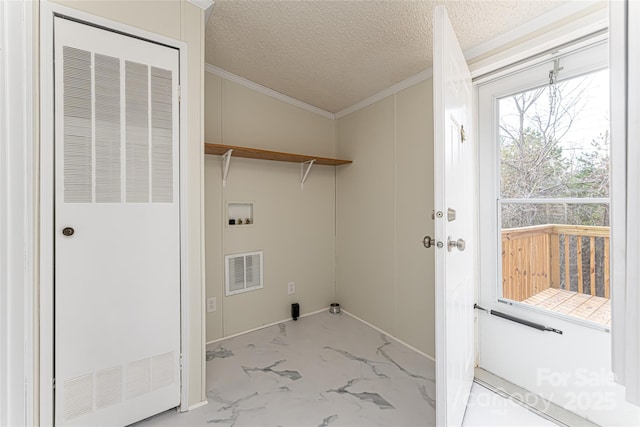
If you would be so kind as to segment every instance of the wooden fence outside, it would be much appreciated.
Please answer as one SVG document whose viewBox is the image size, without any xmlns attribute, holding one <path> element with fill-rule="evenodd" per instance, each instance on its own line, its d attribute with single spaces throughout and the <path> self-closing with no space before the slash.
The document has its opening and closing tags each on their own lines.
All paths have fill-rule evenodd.
<svg viewBox="0 0 640 427">
<path fill-rule="evenodd" d="M 526 299 L 549 288 L 564 289 L 606 298 L 610 297 L 609 246 L 610 227 L 563 225 L 549 224 L 545 225 L 507 229 L 502 230 L 502 281 L 503 297 L 518 301 Z M 583 253 L 583 249 L 588 251 L 588 257 Z M 602 249 L 597 253 L 598 245 Z M 601 239 L 601 243 L 596 242 Z"/>
</svg>

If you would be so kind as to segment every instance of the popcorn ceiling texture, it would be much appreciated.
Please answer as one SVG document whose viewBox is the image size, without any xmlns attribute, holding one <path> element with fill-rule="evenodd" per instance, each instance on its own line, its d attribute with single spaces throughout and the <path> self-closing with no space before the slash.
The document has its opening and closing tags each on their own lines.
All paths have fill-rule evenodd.
<svg viewBox="0 0 640 427">
<path fill-rule="evenodd" d="M 430 67 L 432 63 L 432 17 L 434 5 L 445 4 L 463 50 L 469 49 L 566 3 L 555 0 L 509 0 L 495 1 L 475 0 L 419 1 L 330 1 L 326 0 L 306 1 L 223 1 L 217 0 L 206 30 L 205 58 L 206 62 L 284 94 L 331 112 L 337 112 Z"/>
</svg>

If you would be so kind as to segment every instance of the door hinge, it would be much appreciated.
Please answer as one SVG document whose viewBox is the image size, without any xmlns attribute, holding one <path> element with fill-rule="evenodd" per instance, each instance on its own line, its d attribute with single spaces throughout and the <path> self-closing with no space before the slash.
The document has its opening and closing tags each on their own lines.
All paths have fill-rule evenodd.
<svg viewBox="0 0 640 427">
<path fill-rule="evenodd" d="M 183 367 L 183 355 L 182 352 L 179 356 L 179 365 L 181 371 Z"/>
<path fill-rule="evenodd" d="M 55 391 L 56 387 L 56 380 L 54 377 L 52 380 L 52 387 Z"/>
<path fill-rule="evenodd" d="M 178 102 L 181 102 L 181 85 L 178 85 L 177 90 L 178 98 Z"/>
</svg>

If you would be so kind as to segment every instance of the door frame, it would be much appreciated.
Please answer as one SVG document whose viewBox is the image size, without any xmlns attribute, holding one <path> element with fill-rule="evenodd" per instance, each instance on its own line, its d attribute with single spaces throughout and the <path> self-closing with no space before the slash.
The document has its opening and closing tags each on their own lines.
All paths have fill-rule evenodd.
<svg viewBox="0 0 640 427">
<path fill-rule="evenodd" d="M 581 360 L 582 365 L 568 367 L 562 365 L 560 369 L 550 368 L 544 364 L 539 365 L 535 380 L 531 382 L 531 376 L 521 375 L 517 378 L 510 377 L 494 367 L 502 365 L 494 360 L 491 364 L 487 364 L 486 351 L 482 350 L 499 348 L 501 343 L 496 337 L 504 336 L 499 333 L 489 333 L 480 324 L 498 323 L 504 326 L 513 324 L 485 314 L 478 314 L 478 324 L 479 367 L 530 391 L 532 396 L 539 395 L 560 406 L 570 405 L 572 412 L 600 424 L 621 422 L 626 425 L 636 409 L 623 400 L 624 392 L 623 388 L 609 380 L 607 371 L 598 369 L 607 369 L 611 358 L 608 354 L 603 357 L 597 355 Z M 579 341 L 582 334 L 585 345 L 600 346 L 609 350 L 609 331 L 615 328 L 588 325 L 577 319 L 556 315 L 551 312 L 543 312 L 516 303 L 512 305 L 507 303 L 492 307 L 496 297 L 486 301 L 487 291 L 478 285 L 479 304 L 488 309 L 493 308 L 518 317 L 522 315 L 528 320 L 559 328 L 564 331 L 564 335 L 547 334 L 545 339 L 556 352 L 568 347 L 578 349 L 558 340 L 573 339 Z M 500 270 L 498 262 L 493 262 L 489 258 L 493 256 L 499 261 L 499 243 L 497 223 L 492 217 L 487 221 L 482 219 L 490 210 L 493 216 L 498 214 L 495 201 L 488 201 L 490 195 L 497 192 L 496 168 L 488 168 L 494 178 L 481 183 L 481 197 L 487 208 L 480 210 L 481 221 L 490 222 L 492 231 L 485 226 L 480 229 L 486 235 L 483 241 L 487 247 L 481 256 L 485 268 L 481 268 L 482 274 L 480 283 L 495 282 L 495 278 Z M 583 60 L 578 60 L 576 56 L 570 61 L 576 69 L 564 71 L 570 75 L 579 75 L 586 71 L 599 68 L 592 58 L 584 59 L 585 52 L 574 52 L 580 45 L 566 46 L 564 51 L 557 52 L 561 55 L 583 55 Z M 616 173 L 622 173 L 622 189 L 611 193 L 610 206 L 613 206 L 614 195 L 619 194 L 624 198 L 624 174 L 624 142 L 616 138 L 611 138 L 611 158 L 614 163 L 622 156 L 623 167 L 611 168 L 611 180 Z M 490 96 L 494 102 L 496 97 L 513 91 L 506 89 L 497 90 L 485 97 L 484 104 L 480 92 L 477 99 L 478 111 L 495 113 L 495 102 L 489 107 L 486 101 Z M 480 149 L 481 164 L 488 165 L 497 162 L 494 151 Z M 496 127 L 492 120 L 491 125 L 483 129 L 477 128 L 482 141 L 491 140 Z M 618 263 L 624 262 L 624 243 L 615 238 L 612 230 L 611 245 L 611 253 L 622 249 L 623 257 Z M 612 214 L 611 219 L 611 230 L 617 229 L 616 236 L 625 235 L 624 222 L 615 222 Z M 587 383 L 580 379 L 602 371 L 595 388 L 593 382 Z M 615 405 L 616 411 L 600 410 L 606 405 Z M 583 403 L 570 403 L 574 397 L 582 402 L 589 401 L 594 405 L 587 405 Z M 513 309 L 517 306 L 526 311 L 526 315 Z M 613 268 L 611 278 L 612 295 L 614 294 Z M 552 57 L 546 56 L 539 60 L 549 62 Z M 534 66 L 548 70 L 549 66 L 541 67 L 537 61 Z M 619 414 L 619 418 L 607 418 L 611 414 Z M 548 78 L 542 77 L 539 82 L 546 84 Z M 525 334 L 529 329 L 518 325 Z M 495 296 L 496 288 L 492 289 L 490 297 Z M 621 181 L 611 182 L 615 188 Z M 602 397 L 602 404 L 593 402 Z M 515 73 L 527 73 L 521 69 Z M 616 209 L 618 215 L 625 214 Z M 584 40 L 585 45 L 592 44 Z M 488 79 L 483 83 L 491 83 Z M 610 79 L 615 78 L 610 73 Z M 602 58 L 601 63 L 607 62 Z M 550 375 L 555 376 L 552 381 Z M 597 38 L 592 40 L 597 43 Z"/>
<path fill-rule="evenodd" d="M 54 18 L 62 16 L 90 25 L 174 48 L 179 51 L 179 88 L 187 88 L 188 63 L 186 43 L 121 23 L 53 3 L 47 0 L 42 0 L 40 10 L 39 42 L 40 50 L 40 142 L 39 175 L 40 195 L 39 243 L 40 247 L 39 277 L 39 409 L 41 425 L 54 425 L 54 391 L 52 382 L 54 371 L 54 274 L 55 270 L 54 231 L 54 213 L 55 209 L 54 188 L 54 71 L 53 55 Z M 187 205 L 187 143 L 188 139 L 187 114 L 187 91 L 180 90 L 179 123 L 179 159 L 180 271 L 180 320 L 181 361 L 180 366 L 181 400 L 180 411 L 189 410 L 189 307 L 188 247 L 189 243 Z"/>
<path fill-rule="evenodd" d="M 37 347 L 34 341 L 36 284 L 34 262 L 36 255 L 35 226 L 37 219 L 35 208 L 36 186 L 34 157 L 38 154 L 34 131 L 37 118 L 34 114 L 34 94 L 33 21 L 37 5 L 27 0 L 0 3 L 0 25 L 3 29 L 0 40 L 0 137 L 3 141 L 0 145 L 0 254 L 0 348 L 0 376 L 3 380 L 0 390 L 0 425 L 34 425 L 34 395 L 38 384 L 34 365 L 37 355 Z"/>
</svg>

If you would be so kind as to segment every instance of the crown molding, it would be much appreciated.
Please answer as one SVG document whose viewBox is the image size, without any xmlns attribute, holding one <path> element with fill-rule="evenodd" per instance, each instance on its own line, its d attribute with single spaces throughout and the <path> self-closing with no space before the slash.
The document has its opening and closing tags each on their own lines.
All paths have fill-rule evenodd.
<svg viewBox="0 0 640 427">
<path fill-rule="evenodd" d="M 601 0 L 589 0 L 587 1 L 572 2 L 551 11 L 513 30 L 500 35 L 464 52 L 465 59 L 470 63 L 469 67 L 473 77 L 496 69 L 525 57 L 544 50 L 555 44 L 556 46 L 570 39 L 579 37 L 606 26 L 607 20 L 606 2 Z M 336 113 L 334 117 L 338 119 L 368 106 L 386 97 L 397 93 L 405 89 L 432 77 L 433 69 L 429 68 L 381 91 L 359 102 Z M 542 28 L 562 21 L 569 20 L 556 29 L 534 37 L 530 36 Z M 501 50 L 513 42 L 513 47 Z M 580 15 L 578 19 L 573 19 L 576 15 Z"/>
<path fill-rule="evenodd" d="M 335 118 L 338 119 L 368 106 L 388 96 L 393 95 L 401 91 L 430 78 L 433 76 L 433 69 L 429 68 L 387 88 L 373 95 L 362 100 L 355 104 L 340 111 L 335 114 Z"/>
<path fill-rule="evenodd" d="M 213 0 L 186 0 L 189 2 L 203 10 L 207 10 L 214 5 L 215 1 Z"/>
<path fill-rule="evenodd" d="M 205 66 L 205 70 L 210 73 L 218 76 L 255 91 L 297 107 L 333 120 L 335 119 L 335 115 L 332 113 L 317 107 L 281 93 L 266 87 L 242 77 L 207 63 Z"/>
</svg>

